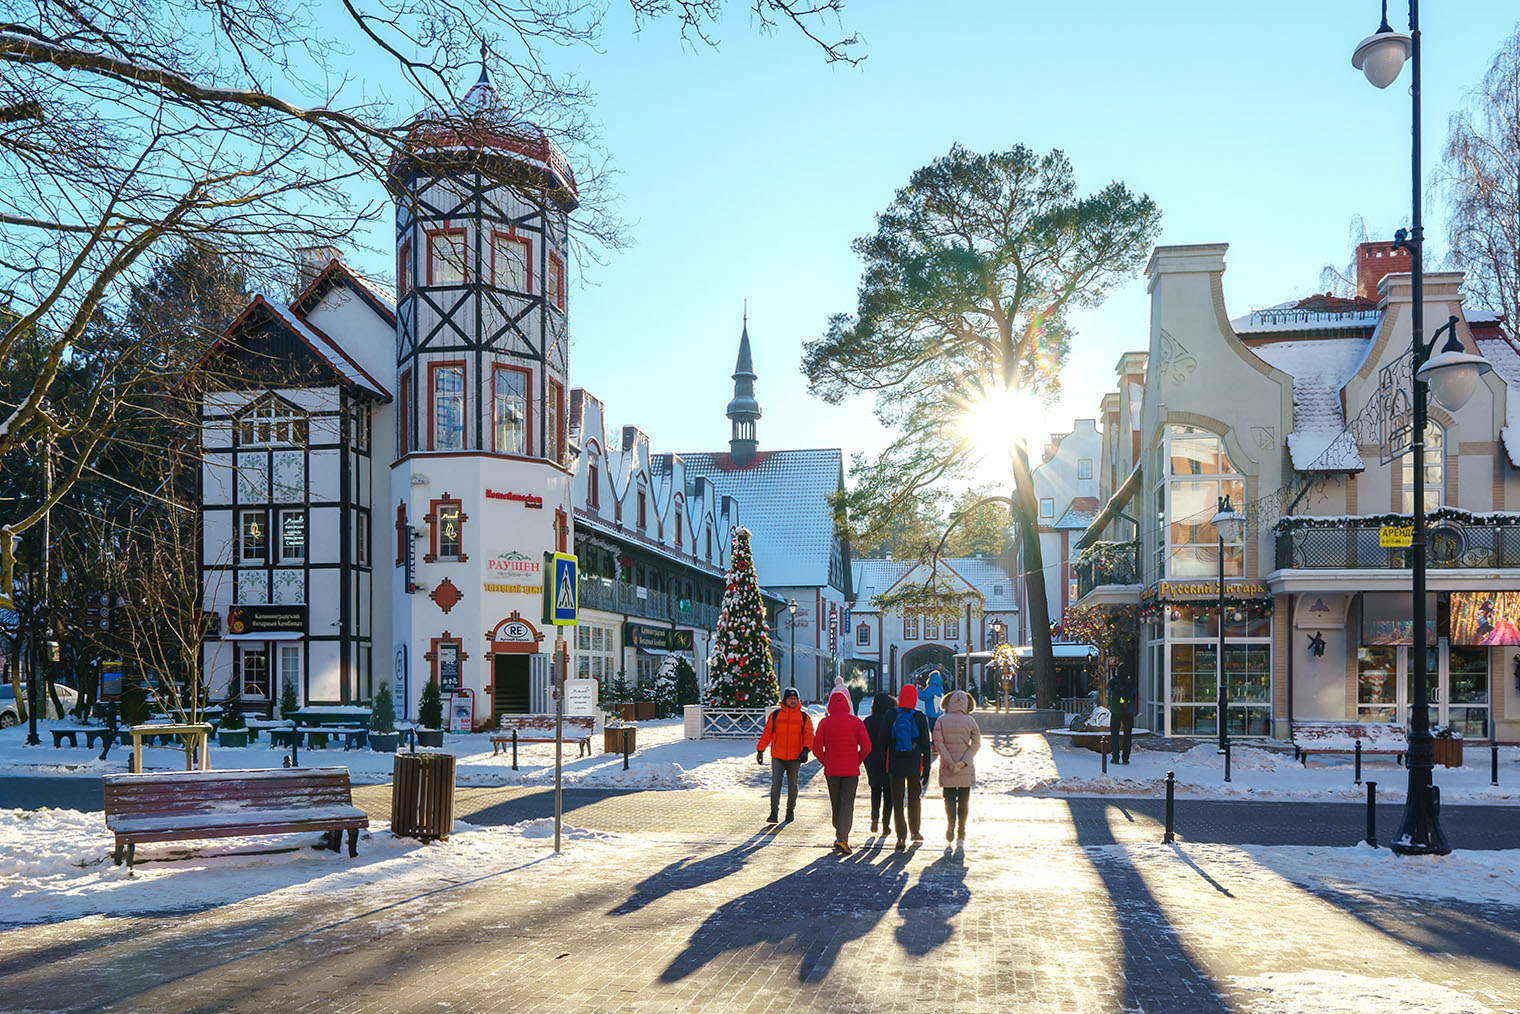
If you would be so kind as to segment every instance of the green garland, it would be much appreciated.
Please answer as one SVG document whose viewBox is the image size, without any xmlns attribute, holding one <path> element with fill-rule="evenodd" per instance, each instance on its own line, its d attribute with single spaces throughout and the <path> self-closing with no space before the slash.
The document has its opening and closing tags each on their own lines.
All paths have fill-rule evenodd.
<svg viewBox="0 0 1520 1014">
<path fill-rule="evenodd" d="M 1413 515 L 1390 512 L 1376 515 L 1318 517 L 1314 516 L 1292 516 L 1281 518 L 1274 527 L 1274 531 L 1282 532 L 1301 529 L 1343 529 L 1348 527 L 1369 528 L 1376 526 L 1407 526 L 1413 524 Z M 1504 512 L 1476 513 L 1454 507 L 1441 507 L 1426 513 L 1427 525 L 1452 521 L 1478 526 L 1507 526 L 1520 525 L 1520 514 Z"/>
</svg>

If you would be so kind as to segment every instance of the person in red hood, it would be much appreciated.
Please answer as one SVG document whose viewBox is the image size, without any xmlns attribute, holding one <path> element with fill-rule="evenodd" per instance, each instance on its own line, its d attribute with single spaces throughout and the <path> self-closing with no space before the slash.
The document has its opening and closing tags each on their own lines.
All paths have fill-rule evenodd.
<svg viewBox="0 0 1520 1014">
<path fill-rule="evenodd" d="M 871 741 L 863 722 L 853 713 L 852 698 L 847 690 L 841 687 L 831 692 L 826 717 L 819 722 L 813 738 L 813 751 L 823 767 L 829 793 L 836 839 L 834 849 L 847 856 L 852 850 L 847 840 L 853 823 L 853 811 L 862 763 L 871 750 Z"/>
<path fill-rule="evenodd" d="M 915 845 L 924 841 L 920 829 L 921 799 L 930 778 L 931 752 L 931 737 L 926 716 L 916 709 L 918 698 L 917 686 L 908 682 L 901 688 L 897 709 L 893 712 L 889 728 L 887 770 L 891 792 L 898 851 L 905 850 L 910 832 Z"/>
</svg>

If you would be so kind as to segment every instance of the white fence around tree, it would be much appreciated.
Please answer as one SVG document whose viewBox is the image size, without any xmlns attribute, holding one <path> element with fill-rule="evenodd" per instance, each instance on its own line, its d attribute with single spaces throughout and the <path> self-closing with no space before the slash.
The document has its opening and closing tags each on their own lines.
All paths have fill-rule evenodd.
<svg viewBox="0 0 1520 1014">
<path fill-rule="evenodd" d="M 689 739 L 758 739 L 762 731 L 765 718 L 770 709 L 713 708 L 701 705 L 687 705 L 684 710 L 685 737 Z"/>
</svg>

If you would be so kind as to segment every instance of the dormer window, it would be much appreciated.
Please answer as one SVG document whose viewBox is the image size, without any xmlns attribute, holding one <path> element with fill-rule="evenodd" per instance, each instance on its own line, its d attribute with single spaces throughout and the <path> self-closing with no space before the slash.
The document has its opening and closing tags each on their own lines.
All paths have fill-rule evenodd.
<svg viewBox="0 0 1520 1014">
<path fill-rule="evenodd" d="M 303 446 L 307 439 L 307 420 L 305 414 L 286 403 L 271 397 L 247 410 L 238 418 L 238 441 L 240 446 Z"/>
</svg>

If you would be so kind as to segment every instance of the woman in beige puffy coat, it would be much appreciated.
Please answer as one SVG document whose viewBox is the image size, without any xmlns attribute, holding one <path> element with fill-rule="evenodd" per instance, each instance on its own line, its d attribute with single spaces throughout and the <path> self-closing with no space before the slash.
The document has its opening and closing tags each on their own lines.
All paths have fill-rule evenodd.
<svg viewBox="0 0 1520 1014">
<path fill-rule="evenodd" d="M 935 724 L 933 732 L 933 746 L 939 757 L 939 781 L 943 792 L 947 817 L 946 841 L 964 840 L 970 791 L 975 781 L 974 759 L 981 745 L 981 730 L 971 714 L 975 704 L 968 694 L 956 689 L 944 699 L 944 713 Z"/>
</svg>

